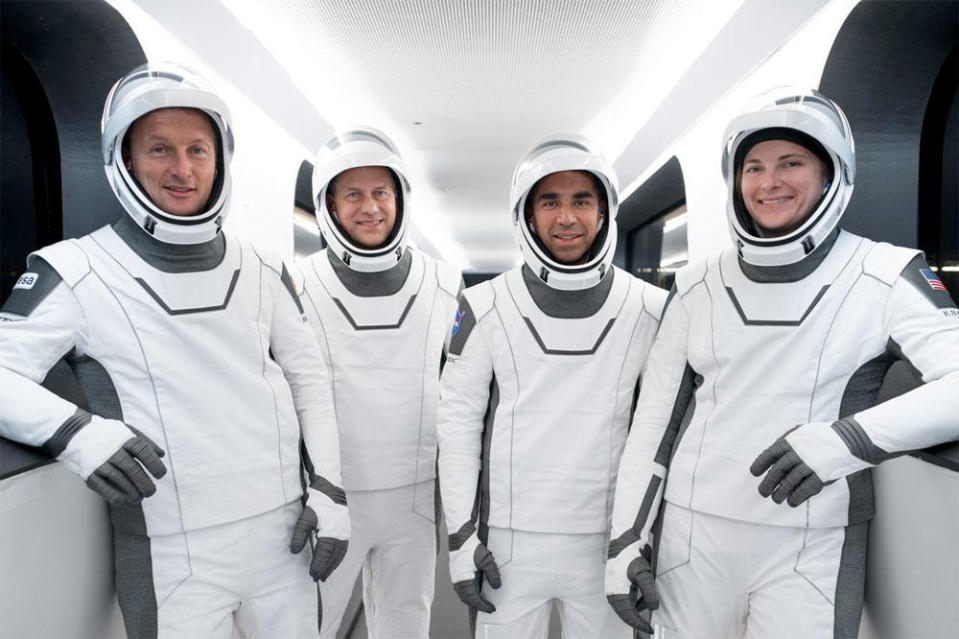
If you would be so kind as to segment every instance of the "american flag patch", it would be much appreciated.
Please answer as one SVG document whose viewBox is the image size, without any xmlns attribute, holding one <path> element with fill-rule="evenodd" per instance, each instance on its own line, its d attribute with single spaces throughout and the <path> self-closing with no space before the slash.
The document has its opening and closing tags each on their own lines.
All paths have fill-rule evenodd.
<svg viewBox="0 0 959 639">
<path fill-rule="evenodd" d="M 930 287 L 934 290 L 947 291 L 946 287 L 936 274 L 930 269 L 918 269 L 927 282 Z"/>
</svg>

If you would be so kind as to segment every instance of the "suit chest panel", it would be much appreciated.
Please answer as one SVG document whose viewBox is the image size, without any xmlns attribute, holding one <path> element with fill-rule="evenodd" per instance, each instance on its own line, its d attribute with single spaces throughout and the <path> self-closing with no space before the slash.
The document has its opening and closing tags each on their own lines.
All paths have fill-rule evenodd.
<svg viewBox="0 0 959 639">
<path fill-rule="evenodd" d="M 733 258 L 716 266 L 690 296 L 689 364 L 707 380 L 699 389 L 714 388 L 716 401 L 726 406 L 736 405 L 744 412 L 785 411 L 796 419 L 810 419 L 810 398 L 839 397 L 849 377 L 860 365 L 884 351 L 885 341 L 882 323 L 883 285 L 862 273 L 863 250 L 846 244 L 836 256 L 829 256 L 817 270 L 800 283 L 758 283 L 746 279 Z M 834 406 L 825 409 L 833 419 Z"/>
<path fill-rule="evenodd" d="M 515 397 L 515 409 L 552 412 L 593 413 L 607 415 L 617 405 L 622 379 L 628 379 L 634 384 L 642 365 L 635 351 L 640 340 L 631 339 L 643 315 L 640 289 L 632 290 L 626 278 L 615 280 L 606 301 L 594 315 L 587 318 L 567 319 L 550 317 L 541 311 L 530 296 L 520 273 L 516 271 L 496 283 L 496 318 L 490 336 L 493 343 L 494 367 L 504 398 Z"/>
<path fill-rule="evenodd" d="M 175 358 L 177 353 L 187 354 L 191 362 L 222 362 L 227 352 L 238 367 L 261 361 L 264 346 L 268 346 L 273 290 L 262 282 L 259 261 L 253 253 L 234 241 L 228 241 L 226 253 L 220 265 L 208 271 L 189 273 L 167 273 L 156 270 L 133 253 L 113 232 L 92 235 L 99 243 L 85 246 L 93 270 L 90 282 L 81 282 L 76 291 L 88 315 L 89 334 L 85 346 L 96 359 L 113 360 L 134 370 L 142 369 L 143 358 L 157 366 Z"/>
<path fill-rule="evenodd" d="M 446 328 L 450 321 L 449 305 L 437 304 L 439 292 L 435 274 L 420 256 L 415 255 L 409 273 L 401 289 L 392 295 L 363 297 L 352 294 L 342 283 L 325 258 L 312 261 L 308 275 L 317 294 L 313 298 L 325 332 L 334 369 L 339 370 L 371 365 L 384 370 L 422 370 L 427 351 L 434 354 L 438 365 Z"/>
</svg>

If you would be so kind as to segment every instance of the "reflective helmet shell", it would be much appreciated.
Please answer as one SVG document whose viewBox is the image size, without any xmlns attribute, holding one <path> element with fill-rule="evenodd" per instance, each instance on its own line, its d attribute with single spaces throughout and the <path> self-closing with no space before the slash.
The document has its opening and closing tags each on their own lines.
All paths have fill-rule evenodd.
<svg viewBox="0 0 959 639">
<path fill-rule="evenodd" d="M 131 71 L 114 84 L 107 96 L 101 121 L 101 153 L 108 182 L 126 212 L 140 227 L 160 241 L 175 244 L 194 244 L 209 241 L 216 236 L 228 211 L 231 192 L 230 165 L 234 149 L 234 142 L 229 109 L 205 79 L 194 72 L 174 63 L 146 63 Z M 140 117 L 152 111 L 164 108 L 191 108 L 200 110 L 211 118 L 217 138 L 217 166 L 212 193 L 204 209 L 191 216 L 176 216 L 163 211 L 150 199 L 127 168 L 123 156 L 123 141 L 131 125 Z"/>
</svg>

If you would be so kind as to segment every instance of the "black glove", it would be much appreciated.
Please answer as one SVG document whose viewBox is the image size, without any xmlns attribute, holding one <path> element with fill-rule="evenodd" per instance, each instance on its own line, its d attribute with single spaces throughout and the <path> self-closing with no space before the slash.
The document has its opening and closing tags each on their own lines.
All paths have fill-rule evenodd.
<svg viewBox="0 0 959 639">
<path fill-rule="evenodd" d="M 647 634 L 653 634 L 653 627 L 639 613 L 643 610 L 656 610 L 659 606 L 659 596 L 654 580 L 651 568 L 646 558 L 641 555 L 631 560 L 626 569 L 626 576 L 630 585 L 628 593 L 616 594 L 608 594 L 607 599 L 614 611 L 626 624 Z M 608 575 L 607 584 L 611 580 Z"/>
<path fill-rule="evenodd" d="M 750 467 L 750 472 L 757 477 L 767 472 L 759 486 L 759 493 L 764 497 L 771 496 L 774 502 L 781 504 L 785 499 L 790 507 L 797 507 L 811 497 L 819 493 L 826 485 L 820 478 L 802 459 L 783 436 L 778 439 L 757 457 Z"/>
<path fill-rule="evenodd" d="M 310 566 L 309 572 L 314 581 L 325 581 L 339 565 L 342 561 L 348 549 L 348 540 L 329 537 L 319 537 L 313 545 L 313 555 Z M 318 518 L 315 511 L 309 506 L 305 506 L 294 526 L 290 546 L 291 553 L 298 554 L 304 547 L 312 534 L 317 530 Z"/>
<path fill-rule="evenodd" d="M 159 458 L 164 456 L 165 452 L 148 438 L 131 428 L 136 436 L 128 440 L 109 459 L 94 470 L 87 478 L 87 486 L 115 505 L 126 503 L 138 503 L 156 492 L 156 486 L 144 470 L 144 468 L 157 479 L 165 475 L 167 469 Z"/>
<path fill-rule="evenodd" d="M 495 612 L 495 606 L 480 593 L 484 577 L 493 589 L 501 587 L 500 572 L 492 554 L 483 544 L 479 542 L 474 533 L 470 538 L 460 549 L 450 552 L 450 560 L 451 574 L 455 576 L 463 571 L 463 565 L 469 557 L 469 549 L 473 547 L 472 562 L 475 572 L 472 578 L 458 580 L 453 582 L 454 589 L 461 601 L 471 608 L 487 613 Z"/>
</svg>

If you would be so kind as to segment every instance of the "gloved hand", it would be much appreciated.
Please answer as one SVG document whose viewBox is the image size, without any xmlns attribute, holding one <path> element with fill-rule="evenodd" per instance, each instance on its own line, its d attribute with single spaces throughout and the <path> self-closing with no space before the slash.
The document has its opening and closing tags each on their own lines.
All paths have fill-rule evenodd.
<svg viewBox="0 0 959 639">
<path fill-rule="evenodd" d="M 450 558 L 450 572 L 455 592 L 463 603 L 471 608 L 487 613 L 495 612 L 495 607 L 489 600 L 482 596 L 481 589 L 483 577 L 493 589 L 501 587 L 501 579 L 498 567 L 492 554 L 479 540 L 474 530 L 463 542 L 457 545 L 458 541 L 453 539 L 455 535 L 451 535 Z"/>
<path fill-rule="evenodd" d="M 826 484 L 806 463 L 787 440 L 787 434 L 778 439 L 755 459 L 750 468 L 750 472 L 757 477 L 766 473 L 758 489 L 763 497 L 771 497 L 775 503 L 780 504 L 785 500 L 792 507 L 797 507 L 811 497 L 821 492 Z"/>
<path fill-rule="evenodd" d="M 87 485 L 110 503 L 116 505 L 124 503 L 139 503 L 143 498 L 151 496 L 157 491 L 155 485 L 143 468 L 147 469 L 156 479 L 163 477 L 167 469 L 160 459 L 165 455 L 164 451 L 143 434 L 138 434 L 127 442 L 87 478 Z"/>
<path fill-rule="evenodd" d="M 659 597 L 648 558 L 640 550 L 641 541 L 637 540 L 625 548 L 616 550 L 611 543 L 610 554 L 606 564 L 605 587 L 608 601 L 616 614 L 628 625 L 645 633 L 652 634 L 654 629 L 639 613 L 644 610 L 656 610 L 659 606 Z M 644 546 L 645 554 L 649 554 L 649 546 Z"/>
<path fill-rule="evenodd" d="M 753 475 L 757 476 L 767 473 L 759 487 L 760 494 L 764 497 L 771 496 L 776 503 L 781 503 L 785 500 L 794 508 L 821 491 L 827 485 L 850 474 L 878 464 L 894 455 L 875 444 L 868 433 L 852 415 L 833 422 L 810 422 L 788 431 L 757 457 L 749 469 Z"/>
<path fill-rule="evenodd" d="M 350 532 L 350 523 L 345 497 L 341 489 L 320 491 L 310 486 L 307 490 L 306 502 L 293 530 L 290 546 L 291 553 L 298 554 L 302 550 L 314 532 L 317 536 L 315 543 L 311 544 L 313 552 L 309 573 L 314 580 L 325 581 L 341 563 L 347 551 Z"/>
<path fill-rule="evenodd" d="M 138 503 L 156 492 L 156 487 L 146 471 L 158 479 L 165 475 L 167 469 L 159 458 L 164 456 L 164 451 L 147 437 L 135 429 L 117 420 L 106 419 L 78 409 L 44 445 L 45 449 L 58 459 L 69 469 L 84 478 L 88 486 L 112 504 Z"/>
<path fill-rule="evenodd" d="M 810 452 L 819 449 L 819 457 L 833 457 L 838 451 L 843 457 L 848 456 L 848 450 L 843 446 L 828 423 L 812 422 L 791 429 L 760 454 L 748 469 L 756 477 L 766 473 L 759 485 L 759 494 L 766 498 L 772 495 L 773 501 L 780 505 L 784 501 L 794 508 L 822 490 L 830 481 L 824 481 L 800 455 L 792 445 L 792 441 L 802 442 L 803 447 Z"/>
</svg>

